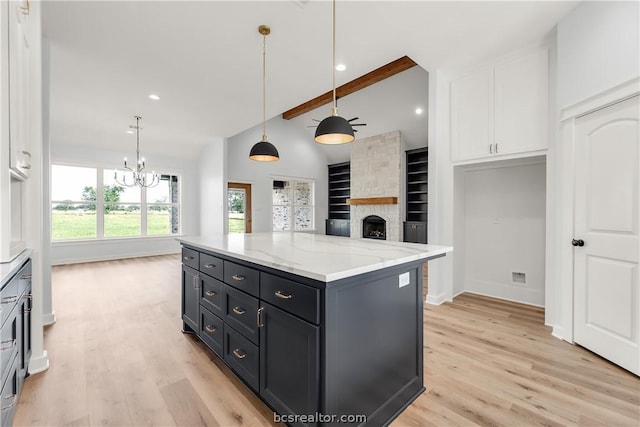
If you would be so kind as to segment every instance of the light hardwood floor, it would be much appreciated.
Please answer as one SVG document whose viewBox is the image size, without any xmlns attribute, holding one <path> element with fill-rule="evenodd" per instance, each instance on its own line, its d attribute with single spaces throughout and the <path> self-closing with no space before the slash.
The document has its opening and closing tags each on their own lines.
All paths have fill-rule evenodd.
<svg viewBox="0 0 640 427">
<path fill-rule="evenodd" d="M 197 340 L 180 332 L 180 256 L 164 256 L 55 267 L 53 271 L 53 292 L 57 323 L 45 329 L 45 347 L 49 352 L 51 368 L 26 380 L 14 421 L 15 425 L 59 426 L 66 425 L 247 426 L 272 425 L 272 413 L 214 356 Z M 508 426 L 543 425 L 640 426 L 640 379 L 583 349 L 555 339 L 543 324 L 543 309 L 463 293 L 451 303 L 425 307 L 424 371 L 426 391 L 393 422 L 393 426 L 469 425 Z"/>
</svg>

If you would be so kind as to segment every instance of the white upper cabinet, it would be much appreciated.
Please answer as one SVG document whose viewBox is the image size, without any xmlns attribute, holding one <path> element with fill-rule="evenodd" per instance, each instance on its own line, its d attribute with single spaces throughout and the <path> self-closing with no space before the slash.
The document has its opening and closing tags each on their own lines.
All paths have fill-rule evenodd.
<svg viewBox="0 0 640 427">
<path fill-rule="evenodd" d="M 498 64 L 487 70 L 462 77 L 451 82 L 452 161 L 461 161 L 506 155 L 511 155 L 545 149 L 548 145 L 548 104 L 549 100 L 548 69 L 548 49 L 545 48 Z"/>
<path fill-rule="evenodd" d="M 8 25 L 9 59 L 9 114 L 10 168 L 20 178 L 28 177 L 32 161 L 30 143 L 30 111 L 30 52 L 29 13 L 34 4 L 24 1 L 9 1 Z"/>
</svg>

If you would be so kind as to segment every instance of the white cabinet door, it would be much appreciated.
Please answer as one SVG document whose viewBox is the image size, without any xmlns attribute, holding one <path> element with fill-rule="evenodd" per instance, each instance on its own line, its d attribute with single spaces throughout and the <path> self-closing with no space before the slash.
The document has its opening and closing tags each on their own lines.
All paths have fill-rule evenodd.
<svg viewBox="0 0 640 427">
<path fill-rule="evenodd" d="M 9 110 L 10 168 L 21 177 L 26 178 L 31 167 L 29 112 L 30 82 L 28 12 L 24 2 L 10 1 L 8 18 L 9 36 Z"/>
<path fill-rule="evenodd" d="M 490 146 L 493 142 L 493 70 L 488 70 L 484 72 L 469 75 L 451 82 L 452 140 L 452 161 L 473 159 L 490 156 Z"/>
<path fill-rule="evenodd" d="M 510 154 L 548 148 L 548 49 L 544 49 L 500 65 L 495 68 L 495 125 L 494 154 Z"/>
<path fill-rule="evenodd" d="M 640 128 L 640 111 L 639 96 L 578 118 L 575 123 L 575 182 L 574 255 L 574 336 L 575 342 L 640 376 L 640 288 L 639 284 L 640 152 L 639 148 Z"/>
</svg>

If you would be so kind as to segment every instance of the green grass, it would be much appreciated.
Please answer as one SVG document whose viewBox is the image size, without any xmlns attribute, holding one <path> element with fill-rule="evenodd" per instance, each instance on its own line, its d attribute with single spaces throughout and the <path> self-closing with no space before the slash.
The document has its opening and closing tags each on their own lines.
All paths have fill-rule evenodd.
<svg viewBox="0 0 640 427">
<path fill-rule="evenodd" d="M 230 217 L 229 220 L 229 233 L 244 233 L 245 231 L 245 226 L 244 219 L 242 218 L 234 218 Z"/>
<path fill-rule="evenodd" d="M 87 238 L 96 238 L 96 216 L 95 212 L 76 212 L 52 211 L 52 240 L 57 240 Z M 140 235 L 140 212 L 112 212 L 105 215 L 105 223 L 104 225 L 105 237 L 135 236 Z M 147 235 L 166 235 L 170 234 L 170 216 L 168 212 L 148 212 Z"/>
</svg>

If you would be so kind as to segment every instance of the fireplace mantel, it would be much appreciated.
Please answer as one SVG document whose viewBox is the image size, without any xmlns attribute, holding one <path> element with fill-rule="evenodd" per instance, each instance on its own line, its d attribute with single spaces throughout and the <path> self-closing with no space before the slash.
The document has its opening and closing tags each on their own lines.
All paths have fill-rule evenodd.
<svg viewBox="0 0 640 427">
<path fill-rule="evenodd" d="M 346 203 L 353 206 L 360 205 L 395 205 L 399 202 L 397 197 L 368 197 L 366 198 L 353 198 L 347 199 Z"/>
</svg>

